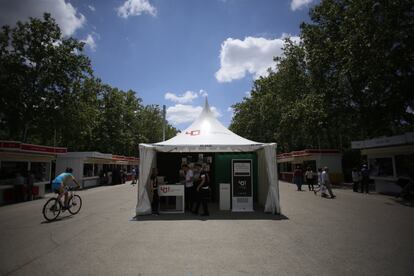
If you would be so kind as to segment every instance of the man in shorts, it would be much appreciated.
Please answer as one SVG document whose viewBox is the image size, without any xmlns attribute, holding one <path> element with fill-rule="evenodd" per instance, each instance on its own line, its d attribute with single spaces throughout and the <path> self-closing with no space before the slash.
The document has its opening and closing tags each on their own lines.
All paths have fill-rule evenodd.
<svg viewBox="0 0 414 276">
<path fill-rule="evenodd" d="M 65 198 L 64 203 L 64 207 L 62 208 L 67 209 L 68 207 L 68 193 L 70 181 L 72 181 L 76 184 L 79 189 L 81 187 L 74 177 L 72 173 L 73 172 L 72 168 L 68 168 L 67 167 L 66 172 L 60 174 L 53 180 L 52 185 L 52 190 L 60 195 L 58 195 L 58 198 L 59 202 L 64 194 Z"/>
</svg>

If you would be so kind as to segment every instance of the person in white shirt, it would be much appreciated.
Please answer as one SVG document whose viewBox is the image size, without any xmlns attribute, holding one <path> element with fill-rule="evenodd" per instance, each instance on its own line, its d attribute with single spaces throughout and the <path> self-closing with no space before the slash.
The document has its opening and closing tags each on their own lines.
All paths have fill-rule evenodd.
<svg viewBox="0 0 414 276">
<path fill-rule="evenodd" d="M 321 196 L 323 197 L 327 197 L 326 190 L 326 186 L 323 184 L 322 179 L 322 168 L 318 168 L 317 172 L 318 186 L 319 186 L 318 188 L 313 190 L 315 195 L 317 195 L 318 192 L 321 192 Z"/>
<path fill-rule="evenodd" d="M 309 191 L 313 191 L 314 190 L 314 186 L 313 181 L 314 183 L 314 177 L 312 169 L 309 167 L 307 167 L 307 169 L 305 173 L 305 177 L 308 187 Z"/>
<path fill-rule="evenodd" d="M 330 198 L 334 198 L 337 197 L 333 194 L 332 189 L 330 178 L 329 179 L 328 167 L 325 166 L 321 176 L 323 185 L 325 185 L 328 190 L 329 194 L 330 194 Z"/>
<path fill-rule="evenodd" d="M 186 210 L 190 211 L 191 212 L 192 210 L 194 190 L 194 174 L 192 169 L 186 164 L 184 164 L 183 167 L 185 175 L 185 200 Z"/>
</svg>

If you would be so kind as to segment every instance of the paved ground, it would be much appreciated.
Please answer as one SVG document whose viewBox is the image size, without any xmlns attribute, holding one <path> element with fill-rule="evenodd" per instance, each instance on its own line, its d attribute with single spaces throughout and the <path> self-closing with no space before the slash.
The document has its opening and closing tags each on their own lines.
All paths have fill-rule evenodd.
<svg viewBox="0 0 414 276">
<path fill-rule="evenodd" d="M 136 188 L 129 185 L 102 187 L 79 192 L 85 202 L 81 211 L 77 216 L 67 216 L 53 223 L 44 223 L 40 209 L 46 200 L 39 200 L 0 208 L 0 275 L 48 275 L 52 274 L 79 275 L 274 275 L 414 275 L 414 207 L 404 205 L 388 196 L 356 194 L 349 190 L 336 190 L 338 197 L 332 200 L 316 197 L 310 192 L 296 192 L 292 184 L 280 183 L 283 216 L 276 217 L 260 213 L 240 215 L 235 219 L 229 219 L 229 213 L 213 214 L 207 221 L 191 215 L 146 217 L 138 221 L 133 220 L 136 197 Z"/>
</svg>

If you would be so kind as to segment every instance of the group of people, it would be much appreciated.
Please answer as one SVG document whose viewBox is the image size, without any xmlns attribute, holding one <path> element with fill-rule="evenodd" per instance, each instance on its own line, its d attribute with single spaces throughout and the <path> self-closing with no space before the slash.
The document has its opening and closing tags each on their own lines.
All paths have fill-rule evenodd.
<svg viewBox="0 0 414 276">
<path fill-rule="evenodd" d="M 361 169 L 362 170 L 356 170 L 358 169 L 354 167 L 352 171 L 353 189 L 354 192 L 358 192 L 360 188 L 360 193 L 369 193 L 369 172 L 368 168 L 366 164 L 364 164 Z"/>
<path fill-rule="evenodd" d="M 199 214 L 200 204 L 203 208 L 203 213 L 201 213 L 201 216 L 209 216 L 208 204 L 208 200 L 210 196 L 210 178 L 208 173 L 205 169 L 201 164 L 197 163 L 192 169 L 188 164 L 182 164 L 180 171 L 179 169 L 180 183 L 185 184 L 185 209 L 195 214 Z M 152 202 L 152 213 L 158 215 L 159 211 L 158 178 L 157 180 L 158 173 L 156 168 L 153 168 L 150 179 L 150 187 L 153 195 Z"/>
<path fill-rule="evenodd" d="M 316 196 L 320 192 L 322 197 L 328 198 L 328 192 L 329 194 L 329 198 L 336 198 L 332 191 L 332 184 L 330 180 L 328 167 L 325 166 L 324 169 L 318 167 L 317 178 L 315 179 L 315 175 L 311 167 L 307 167 L 305 174 L 299 165 L 297 165 L 293 173 L 293 182 L 297 187 L 297 191 L 302 191 L 303 179 L 305 178 L 307 184 L 309 189 L 309 191 L 313 191 Z M 318 188 L 315 188 L 316 179 L 317 179 Z"/>
</svg>

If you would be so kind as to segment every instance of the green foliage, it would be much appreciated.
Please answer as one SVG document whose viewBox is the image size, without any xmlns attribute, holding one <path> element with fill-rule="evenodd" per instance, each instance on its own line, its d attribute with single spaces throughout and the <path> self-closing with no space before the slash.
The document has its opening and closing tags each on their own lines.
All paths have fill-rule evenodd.
<svg viewBox="0 0 414 276">
<path fill-rule="evenodd" d="M 138 144 L 142 142 L 152 143 L 162 141 L 162 117 L 159 108 L 154 106 L 143 106 L 142 101 L 133 90 L 125 92 L 104 84 L 98 79 L 94 77 L 89 58 L 83 54 L 84 43 L 72 38 L 63 38 L 58 26 L 49 14 L 45 14 L 43 20 L 32 18 L 26 23 L 18 22 L 16 28 L 3 27 L 0 36 L 0 139 L 12 140 L 49 145 L 64 146 L 73 151 L 98 151 L 129 155 L 138 155 Z M 167 124 L 167 137 L 175 136 L 176 130 Z"/>
<path fill-rule="evenodd" d="M 281 151 L 287 151 L 308 148 L 337 148 L 345 150 L 350 147 L 351 140 L 365 139 L 385 135 L 397 134 L 414 129 L 414 93 L 412 93 L 414 64 L 414 6 L 412 1 L 374 1 L 324 0 L 310 12 L 312 22 L 301 25 L 301 41 L 297 46 L 288 39 L 285 44 L 283 56 L 275 59 L 279 69 L 275 72 L 270 72 L 269 76 L 256 80 L 252 89 L 252 97 L 244 100 L 234 106 L 235 114 L 231 126 L 232 130 L 251 139 L 265 142 L 270 141 L 277 141 Z"/>
</svg>

